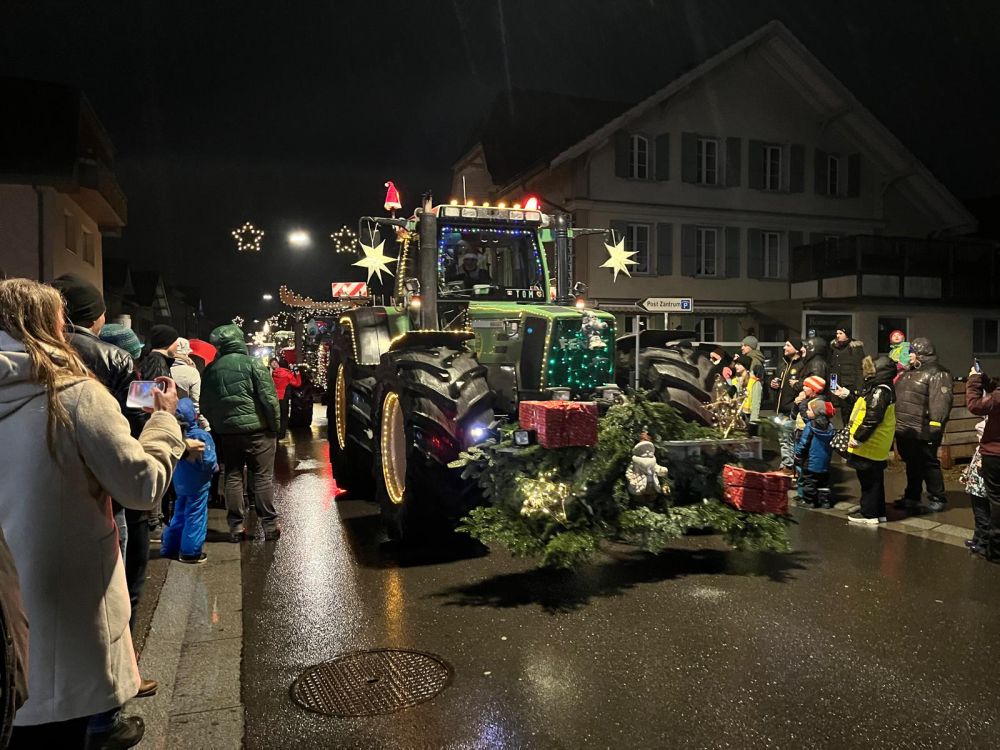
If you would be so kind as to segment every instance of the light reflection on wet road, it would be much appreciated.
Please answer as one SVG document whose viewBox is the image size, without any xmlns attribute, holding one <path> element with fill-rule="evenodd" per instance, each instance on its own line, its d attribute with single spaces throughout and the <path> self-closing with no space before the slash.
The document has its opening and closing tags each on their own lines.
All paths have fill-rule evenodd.
<svg viewBox="0 0 1000 750">
<path fill-rule="evenodd" d="M 535 569 L 500 550 L 490 553 L 404 555 L 382 535 L 376 505 L 335 499 L 325 441 L 300 433 L 279 447 L 276 496 L 284 532 L 278 544 L 264 544 L 259 537 L 243 546 L 244 647 L 243 684 L 248 748 L 408 748 L 750 746 L 988 746 L 1000 733 L 1000 568 L 970 558 L 955 547 L 892 532 L 847 527 L 840 519 L 804 513 L 794 533 L 795 554 L 784 556 L 728 553 L 709 537 L 687 539 L 656 559 L 623 548 L 577 575 Z M 354 719 L 325 718 L 302 711 L 288 697 L 288 687 L 302 669 L 346 651 L 376 647 L 414 648 L 440 654 L 456 668 L 453 684 L 433 701 L 395 714 Z"/>
</svg>

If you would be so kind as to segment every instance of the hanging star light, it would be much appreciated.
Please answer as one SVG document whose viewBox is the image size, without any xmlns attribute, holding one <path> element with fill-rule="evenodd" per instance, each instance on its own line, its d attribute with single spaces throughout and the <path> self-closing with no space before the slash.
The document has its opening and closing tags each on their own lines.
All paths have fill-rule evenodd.
<svg viewBox="0 0 1000 750">
<path fill-rule="evenodd" d="M 360 243 L 361 248 L 364 255 L 362 259 L 352 264 L 366 269 L 368 274 L 367 280 L 370 284 L 373 274 L 377 275 L 380 283 L 382 282 L 381 274 L 383 271 L 392 277 L 392 273 L 388 267 L 388 263 L 396 262 L 398 258 L 393 258 L 384 254 L 383 250 L 385 240 L 380 240 L 376 246 L 373 237 L 371 245 L 367 245 L 363 242 Z"/>
<path fill-rule="evenodd" d="M 626 251 L 624 245 L 624 236 L 613 245 L 606 242 L 604 244 L 609 254 L 609 258 L 600 266 L 603 268 L 612 268 L 614 276 L 613 282 L 617 280 L 618 273 L 621 272 L 630 277 L 631 275 L 627 265 L 638 265 L 637 261 L 631 259 L 631 257 L 637 254 L 637 251 Z M 614 236 L 612 233 L 612 242 L 614 242 Z"/>
<path fill-rule="evenodd" d="M 357 233 L 346 225 L 341 227 L 335 232 L 330 235 L 334 245 L 335 252 L 339 254 L 355 253 L 355 244 L 357 241 Z"/>
<path fill-rule="evenodd" d="M 232 230 L 232 236 L 236 240 L 238 252 L 243 253 L 259 253 L 261 250 L 261 242 L 264 235 L 264 231 L 256 228 L 252 223 L 248 221 L 242 227 Z"/>
</svg>

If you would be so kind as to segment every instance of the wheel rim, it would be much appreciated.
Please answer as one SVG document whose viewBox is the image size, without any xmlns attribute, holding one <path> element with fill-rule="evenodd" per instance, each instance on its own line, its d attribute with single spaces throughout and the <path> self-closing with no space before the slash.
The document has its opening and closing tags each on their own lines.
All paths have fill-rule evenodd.
<svg viewBox="0 0 1000 750">
<path fill-rule="evenodd" d="M 383 401 L 380 444 L 383 479 L 390 501 L 395 504 L 402 504 L 405 487 L 406 465 L 406 441 L 403 414 L 398 395 L 394 392 L 389 392 Z"/>
<path fill-rule="evenodd" d="M 345 367 L 342 362 L 338 367 L 335 388 L 335 402 L 336 436 L 338 445 L 341 451 L 346 448 L 347 430 L 347 397 L 345 371 Z"/>
</svg>

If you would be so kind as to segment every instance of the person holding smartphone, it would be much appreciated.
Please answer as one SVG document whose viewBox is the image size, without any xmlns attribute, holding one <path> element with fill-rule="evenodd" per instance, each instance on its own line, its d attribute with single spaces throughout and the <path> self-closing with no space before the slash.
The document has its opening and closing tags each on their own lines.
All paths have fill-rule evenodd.
<svg viewBox="0 0 1000 750">
<path fill-rule="evenodd" d="M 852 392 L 859 390 L 863 384 L 862 363 L 867 355 L 862 341 L 852 338 L 849 326 L 843 325 L 837 329 L 829 351 L 830 389 L 834 406 L 838 409 L 843 426 L 848 426 L 854 403 L 851 399 L 840 398 L 833 392 L 839 387 L 843 387 Z"/>
</svg>

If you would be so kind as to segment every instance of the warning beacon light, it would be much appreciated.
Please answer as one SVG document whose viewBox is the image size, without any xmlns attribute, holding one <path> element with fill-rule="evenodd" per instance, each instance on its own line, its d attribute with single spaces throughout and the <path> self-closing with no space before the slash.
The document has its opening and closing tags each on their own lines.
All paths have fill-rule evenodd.
<svg viewBox="0 0 1000 750">
<path fill-rule="evenodd" d="M 524 210 L 538 210 L 539 204 L 538 197 L 531 196 L 527 198 L 524 204 Z"/>
</svg>

